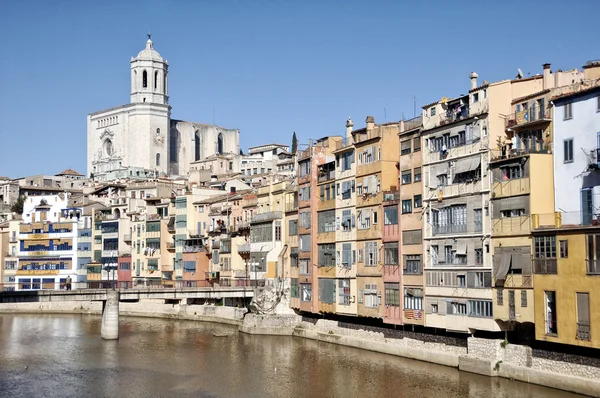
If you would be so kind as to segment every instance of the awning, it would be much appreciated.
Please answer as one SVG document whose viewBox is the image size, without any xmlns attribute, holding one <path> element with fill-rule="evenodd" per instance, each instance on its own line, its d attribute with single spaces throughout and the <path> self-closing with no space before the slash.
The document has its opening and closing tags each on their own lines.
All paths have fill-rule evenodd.
<svg viewBox="0 0 600 398">
<path fill-rule="evenodd" d="M 459 255 L 466 255 L 467 253 L 467 241 L 465 240 L 459 240 L 457 243 L 456 254 Z"/>
<path fill-rule="evenodd" d="M 415 297 L 420 298 L 418 297 L 423 297 L 423 290 L 421 289 L 412 288 L 408 288 L 406 292 L 409 296 Z"/>
<path fill-rule="evenodd" d="M 495 276 L 497 281 L 500 280 L 505 280 L 507 274 L 510 269 L 511 264 L 512 260 L 512 253 L 502 253 L 499 267 L 495 270 Z"/>
<path fill-rule="evenodd" d="M 472 157 L 465 159 L 460 159 L 456 161 L 454 168 L 454 173 L 456 174 L 465 173 L 477 169 L 480 165 L 481 160 L 479 156 Z"/>
</svg>

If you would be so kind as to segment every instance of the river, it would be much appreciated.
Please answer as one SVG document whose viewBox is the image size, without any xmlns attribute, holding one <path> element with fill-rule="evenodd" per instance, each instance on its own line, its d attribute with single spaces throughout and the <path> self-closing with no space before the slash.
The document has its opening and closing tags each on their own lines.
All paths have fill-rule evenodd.
<svg viewBox="0 0 600 398">
<path fill-rule="evenodd" d="M 570 398 L 579 396 L 524 383 L 469 374 L 455 369 L 331 344 L 284 336 L 255 336 L 238 333 L 235 327 L 217 324 L 186 321 L 121 317 L 120 340 L 105 341 L 100 338 L 100 318 L 92 316 L 31 315 L 0 315 L 0 396 L 5 397 L 272 397 L 413 397 L 417 398 L 500 397 Z"/>
</svg>

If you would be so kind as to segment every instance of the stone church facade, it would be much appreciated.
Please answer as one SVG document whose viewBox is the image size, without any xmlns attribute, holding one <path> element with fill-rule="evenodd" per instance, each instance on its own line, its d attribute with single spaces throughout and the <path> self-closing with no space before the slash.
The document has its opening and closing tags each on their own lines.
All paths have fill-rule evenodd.
<svg viewBox="0 0 600 398">
<path fill-rule="evenodd" d="M 145 47 L 136 57 L 131 59 L 131 84 L 130 103 L 89 114 L 87 122 L 87 161 L 88 175 L 93 174 L 96 179 L 106 181 L 117 178 L 155 177 L 163 175 L 188 175 L 191 162 L 202 160 L 214 154 L 240 153 L 239 129 L 226 129 L 218 126 L 172 119 L 168 88 L 168 64 L 153 47 L 153 43 L 149 36 Z"/>
</svg>

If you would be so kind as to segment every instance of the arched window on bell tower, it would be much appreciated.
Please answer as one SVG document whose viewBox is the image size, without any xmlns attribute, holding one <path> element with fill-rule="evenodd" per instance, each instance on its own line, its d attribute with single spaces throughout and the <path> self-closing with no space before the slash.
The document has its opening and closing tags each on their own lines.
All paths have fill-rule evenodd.
<svg viewBox="0 0 600 398">
<path fill-rule="evenodd" d="M 158 71 L 155 71 L 154 76 L 154 90 L 157 91 L 158 91 Z"/>
<path fill-rule="evenodd" d="M 143 88 L 147 88 L 148 79 L 147 72 L 145 69 L 142 74 L 142 86 Z"/>
<path fill-rule="evenodd" d="M 195 155 L 194 157 L 195 161 L 196 161 L 200 160 L 201 150 L 201 145 L 200 132 L 198 131 L 195 132 L 194 141 Z"/>
<path fill-rule="evenodd" d="M 217 153 L 219 154 L 223 154 L 223 134 L 221 133 L 219 133 L 217 144 Z"/>
<path fill-rule="evenodd" d="M 156 166 L 160 166 L 160 153 L 157 153 L 156 156 Z"/>
</svg>

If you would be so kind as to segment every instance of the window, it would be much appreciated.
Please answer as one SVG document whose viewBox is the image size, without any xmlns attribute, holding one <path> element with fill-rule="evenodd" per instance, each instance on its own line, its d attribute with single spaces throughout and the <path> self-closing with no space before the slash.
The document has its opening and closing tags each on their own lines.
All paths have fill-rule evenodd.
<svg viewBox="0 0 600 398">
<path fill-rule="evenodd" d="M 563 106 L 563 119 L 566 120 L 572 119 L 572 103 L 568 103 Z"/>
<path fill-rule="evenodd" d="M 504 210 L 500 211 L 500 214 L 501 218 L 505 218 L 520 217 L 525 215 L 526 214 L 525 209 L 514 209 L 510 210 Z"/>
<path fill-rule="evenodd" d="M 410 184 L 411 182 L 411 170 L 406 170 L 401 172 L 401 181 L 403 185 L 406 184 Z"/>
<path fill-rule="evenodd" d="M 419 137 L 415 137 L 413 140 L 413 152 L 417 152 L 421 150 L 421 138 Z"/>
<path fill-rule="evenodd" d="M 566 139 L 568 140 L 564 140 L 563 147 L 564 145 L 563 161 L 564 163 L 573 162 L 573 139 Z"/>
<path fill-rule="evenodd" d="M 306 259 L 301 259 L 300 261 L 299 259 L 300 275 L 310 275 L 311 273 L 311 271 L 310 260 Z"/>
<path fill-rule="evenodd" d="M 273 224 L 268 223 L 253 225 L 250 232 L 250 242 L 252 243 L 267 242 L 271 242 L 273 239 Z"/>
<path fill-rule="evenodd" d="M 318 247 L 318 267 L 332 267 L 336 265 L 336 255 L 335 244 L 319 244 Z"/>
<path fill-rule="evenodd" d="M 448 303 L 450 304 L 448 313 L 452 315 L 467 315 L 467 305 L 463 303 L 459 303 L 453 302 L 455 303 Z"/>
<path fill-rule="evenodd" d="M 492 305 L 492 301 L 476 300 L 468 300 L 468 312 L 469 310 L 468 316 L 473 317 L 483 317 L 490 318 L 493 316 Z"/>
<path fill-rule="evenodd" d="M 600 112 L 600 95 L 599 97 L 598 95 L 597 99 L 596 103 L 597 102 L 596 106 L 597 112 Z"/>
<path fill-rule="evenodd" d="M 351 265 L 356 263 L 356 254 L 352 249 L 352 245 L 349 243 L 344 243 L 343 245 L 342 243 L 341 259 L 341 263 L 342 267 L 349 268 L 353 267 Z M 339 251 L 337 255 L 338 259 L 338 264 L 339 262 Z"/>
<path fill-rule="evenodd" d="M 376 211 L 371 212 L 373 213 L 373 224 L 378 224 L 378 212 Z"/>
<path fill-rule="evenodd" d="M 302 252 L 310 252 L 311 250 L 311 235 L 309 234 L 307 235 L 300 235 L 299 244 L 299 250 Z"/>
<path fill-rule="evenodd" d="M 479 101 L 479 93 L 474 93 L 473 96 L 473 101 L 474 103 Z"/>
<path fill-rule="evenodd" d="M 403 274 L 418 275 L 422 273 L 421 259 L 421 255 L 404 255 L 404 263 Z"/>
<path fill-rule="evenodd" d="M 476 248 L 475 250 L 474 248 L 475 260 L 475 264 L 479 265 L 483 264 L 483 249 L 481 248 Z"/>
<path fill-rule="evenodd" d="M 577 329 L 576 338 L 580 340 L 590 340 L 590 324 L 589 301 L 589 293 L 580 293 L 576 293 L 577 311 Z"/>
<path fill-rule="evenodd" d="M 379 260 L 379 254 L 377 244 L 377 242 L 366 242 L 365 245 L 365 266 L 375 266 L 378 264 Z"/>
<path fill-rule="evenodd" d="M 463 288 L 467 287 L 466 286 L 466 275 L 457 275 L 457 283 L 458 287 Z"/>
<path fill-rule="evenodd" d="M 520 164 L 518 165 L 502 167 L 500 168 L 502 176 L 502 180 L 505 181 L 509 180 L 522 178 L 525 176 L 524 173 L 524 166 Z"/>
<path fill-rule="evenodd" d="M 431 306 L 431 311 L 433 314 L 437 314 L 439 312 L 439 308 L 437 303 L 432 303 Z"/>
<path fill-rule="evenodd" d="M 311 212 L 309 211 L 304 211 L 299 213 L 299 224 L 300 228 L 302 228 L 306 229 L 311 227 Z"/>
<path fill-rule="evenodd" d="M 521 290 L 521 306 L 522 308 L 526 308 L 527 306 L 527 290 Z"/>
<path fill-rule="evenodd" d="M 435 107 L 431 107 L 430 110 L 430 116 L 435 116 L 436 114 L 436 109 Z"/>
<path fill-rule="evenodd" d="M 335 303 L 336 293 L 336 280 L 334 279 L 323 278 L 319 278 L 318 282 L 319 290 L 319 301 L 328 304 Z"/>
<path fill-rule="evenodd" d="M 414 208 L 421 208 L 422 206 L 422 195 L 418 194 L 420 195 L 414 195 L 414 200 L 413 198 L 414 204 Z"/>
<path fill-rule="evenodd" d="M 312 285 L 310 284 L 300 284 L 301 301 L 306 302 L 311 302 L 312 300 Z"/>
<path fill-rule="evenodd" d="M 160 166 L 160 153 L 157 153 L 156 156 L 156 166 Z"/>
<path fill-rule="evenodd" d="M 142 78 L 143 82 L 142 83 L 143 88 L 147 88 L 147 72 L 145 69 L 142 74 Z"/>
<path fill-rule="evenodd" d="M 558 335 L 557 324 L 557 316 L 556 309 L 557 311 L 556 300 L 556 295 L 554 291 L 545 291 L 545 330 L 546 334 Z"/>
<path fill-rule="evenodd" d="M 587 274 L 600 274 L 600 235 L 591 235 L 587 235 L 587 259 L 586 257 L 587 265 Z"/>
<path fill-rule="evenodd" d="M 423 310 L 423 290 L 418 288 L 404 288 L 404 310 Z"/>
<path fill-rule="evenodd" d="M 401 143 L 401 155 L 411 154 L 411 140 L 407 140 L 402 142 Z"/>
<path fill-rule="evenodd" d="M 339 294 L 338 301 L 339 299 L 338 304 L 347 306 L 351 304 L 351 300 L 350 281 L 349 279 L 339 279 L 338 282 L 338 296 Z"/>
<path fill-rule="evenodd" d="M 298 220 L 289 220 L 288 225 L 288 232 L 289 236 L 294 236 L 298 235 Z"/>
<path fill-rule="evenodd" d="M 302 178 L 306 177 L 310 175 L 310 160 L 306 160 L 298 163 L 299 173 L 299 177 Z M 307 199 L 302 199 L 305 200 Z"/>
<path fill-rule="evenodd" d="M 349 231 L 353 228 L 354 228 L 356 223 L 354 215 L 351 214 L 351 210 L 347 209 L 342 211 L 341 228 L 344 231 Z"/>
<path fill-rule="evenodd" d="M 556 258 L 556 251 L 555 236 L 535 236 L 534 239 L 534 258 Z"/>
<path fill-rule="evenodd" d="M 336 223 L 335 210 L 331 210 L 318 213 L 318 232 L 320 233 L 335 232 L 336 228 Z"/>
<path fill-rule="evenodd" d="M 360 300 L 360 291 L 359 294 L 359 301 L 364 301 L 364 306 L 368 308 L 377 308 L 379 304 L 380 297 L 377 290 L 377 284 L 364 284 L 364 290 L 362 300 Z"/>
<path fill-rule="evenodd" d="M 398 207 L 396 206 L 386 206 L 388 207 L 384 207 L 384 225 L 397 225 L 398 223 Z"/>
<path fill-rule="evenodd" d="M 414 176 L 413 181 L 416 182 L 420 182 L 421 180 L 421 167 L 419 167 L 414 169 Z"/>
<path fill-rule="evenodd" d="M 446 174 L 442 174 L 437 176 L 438 182 L 438 186 L 447 186 L 448 182 L 448 178 Z"/>
<path fill-rule="evenodd" d="M 352 162 L 353 164 L 354 162 L 355 157 L 354 155 L 354 151 L 349 151 L 340 155 L 341 171 L 346 171 L 351 169 Z"/>
<path fill-rule="evenodd" d="M 298 298 L 300 297 L 299 290 L 298 278 L 291 278 L 290 295 L 291 298 Z"/>
<path fill-rule="evenodd" d="M 301 201 L 306 201 L 310 200 L 310 186 L 299 187 L 299 194 L 298 194 L 300 202 Z"/>
<path fill-rule="evenodd" d="M 360 229 L 369 229 L 371 226 L 371 209 L 364 209 L 358 211 L 358 224 L 357 228 Z"/>
<path fill-rule="evenodd" d="M 400 303 L 399 302 L 399 289 L 400 291 L 399 283 L 384 283 L 385 295 L 385 305 L 388 306 L 399 307 Z"/>
<path fill-rule="evenodd" d="M 384 265 L 399 265 L 399 259 L 398 242 L 390 242 L 388 243 L 384 243 Z"/>
<path fill-rule="evenodd" d="M 560 254 L 560 258 L 567 258 L 568 256 L 568 241 L 566 240 L 560 240 L 559 242 Z"/>
<path fill-rule="evenodd" d="M 467 222 L 467 207 L 465 203 L 460 205 L 454 205 L 445 207 L 438 209 L 433 209 L 431 214 L 433 229 L 433 234 L 461 233 L 466 232 Z"/>
<path fill-rule="evenodd" d="M 402 200 L 402 214 L 407 214 L 412 212 L 412 200 L 410 199 L 406 200 Z"/>
<path fill-rule="evenodd" d="M 482 209 L 474 209 L 474 231 L 477 232 L 481 232 L 482 230 Z"/>
</svg>

